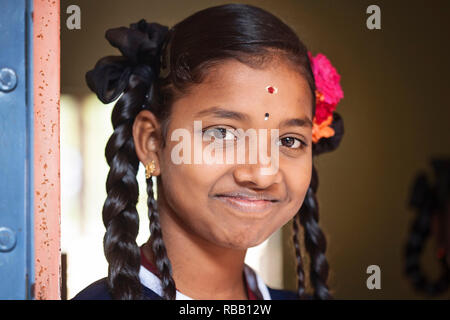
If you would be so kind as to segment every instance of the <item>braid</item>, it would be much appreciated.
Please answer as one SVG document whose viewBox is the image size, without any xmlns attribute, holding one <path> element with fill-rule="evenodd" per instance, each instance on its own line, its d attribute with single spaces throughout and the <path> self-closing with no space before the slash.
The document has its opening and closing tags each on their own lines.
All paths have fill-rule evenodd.
<svg viewBox="0 0 450 320">
<path fill-rule="evenodd" d="M 130 28 L 122 27 L 107 29 L 105 37 L 113 47 L 119 48 L 122 56 L 107 56 L 98 60 L 94 68 L 86 73 L 85 77 L 87 85 L 97 96 L 102 103 L 110 103 L 119 98 L 112 112 L 112 123 L 114 131 L 107 144 L 105 154 L 110 170 L 108 174 L 106 185 L 107 197 L 102 210 L 103 222 L 106 228 L 103 245 L 106 258 L 109 264 L 108 271 L 108 285 L 113 299 L 142 299 L 142 294 L 139 276 L 140 262 L 140 250 L 136 242 L 139 226 L 139 218 L 136 208 L 139 190 L 136 176 L 139 165 L 139 160 L 136 154 L 132 133 L 132 127 L 136 116 L 148 103 L 148 94 L 158 75 L 160 64 L 160 50 L 168 32 L 168 27 L 155 23 L 148 23 L 143 18 L 136 23 L 130 24 Z"/>
<path fill-rule="evenodd" d="M 150 177 L 147 181 L 148 204 L 150 225 L 150 231 L 152 239 L 152 249 L 155 259 L 156 266 L 161 276 L 162 287 L 163 291 L 163 297 L 168 300 L 174 300 L 176 297 L 176 288 L 175 283 L 172 277 L 172 269 L 163 240 L 162 231 L 160 225 L 158 208 L 156 200 L 154 199 L 152 178 Z"/>
<path fill-rule="evenodd" d="M 297 293 L 300 299 L 304 299 L 308 297 L 305 291 L 303 265 L 301 253 L 298 236 L 299 230 L 298 222 L 297 221 L 298 217 L 298 213 L 293 219 L 293 240 L 295 251 L 297 269 L 296 267 L 298 285 L 297 286 Z"/>
<path fill-rule="evenodd" d="M 416 178 L 411 192 L 409 205 L 416 210 L 417 215 L 410 228 L 410 234 L 406 245 L 404 249 L 405 259 L 405 264 L 404 271 L 416 290 L 430 296 L 436 296 L 446 291 L 450 285 L 450 270 L 449 265 L 444 255 L 438 257 L 440 265 L 442 271 L 440 276 L 433 281 L 426 276 L 421 265 L 421 255 L 424 250 L 426 242 L 431 235 L 431 222 L 436 214 L 439 220 L 441 213 L 443 216 L 447 203 L 446 203 L 450 189 L 450 161 L 443 159 L 433 159 L 432 163 L 435 173 L 436 180 L 434 185 L 429 182 L 425 173 L 420 173 Z M 439 233 L 435 236 L 439 237 Z"/>
<path fill-rule="evenodd" d="M 318 188 L 318 174 L 313 164 L 311 182 L 301 208 L 293 219 L 293 239 L 295 250 L 297 266 L 297 278 L 298 284 L 297 292 L 300 299 L 307 299 L 312 298 L 305 291 L 305 279 L 301 254 L 298 237 L 299 230 L 297 220 L 300 219 L 300 222 L 304 229 L 304 239 L 306 249 L 310 256 L 310 281 L 315 291 L 314 298 L 319 299 L 333 299 L 328 289 L 327 282 L 329 267 L 325 254 L 327 244 L 326 239 L 318 224 L 319 219 L 318 202 L 315 194 Z M 333 111 L 333 121 L 331 125 L 335 132 L 334 136 L 320 139 L 318 143 L 313 143 L 313 156 L 332 151 L 338 147 L 344 134 L 343 118 L 337 113 Z"/>
<path fill-rule="evenodd" d="M 107 197 L 103 207 L 103 222 L 106 228 L 104 239 L 104 253 L 109 264 L 108 273 L 108 283 L 114 299 L 139 299 L 141 288 L 139 279 L 140 253 L 136 240 L 139 227 L 139 219 L 136 207 L 139 192 L 136 177 L 139 161 L 136 155 L 132 134 L 132 125 L 140 106 L 140 101 L 135 101 L 137 96 L 142 98 L 144 89 L 141 85 L 126 91 L 116 104 L 112 112 L 112 122 L 114 131 L 106 146 L 105 154 L 110 170 L 108 174 L 106 185 Z"/>
<path fill-rule="evenodd" d="M 315 195 L 318 185 L 318 177 L 315 167 L 313 166 L 311 185 L 308 190 L 303 204 L 299 211 L 300 222 L 304 229 L 305 230 L 304 235 L 305 246 L 310 256 L 310 280 L 314 290 L 314 298 L 322 300 L 332 298 L 327 285 L 327 281 L 329 269 L 328 263 L 325 256 L 326 246 L 326 239 L 318 224 L 319 217 L 318 212 L 318 203 Z M 297 261 L 299 261 L 298 254 L 297 254 Z"/>
</svg>

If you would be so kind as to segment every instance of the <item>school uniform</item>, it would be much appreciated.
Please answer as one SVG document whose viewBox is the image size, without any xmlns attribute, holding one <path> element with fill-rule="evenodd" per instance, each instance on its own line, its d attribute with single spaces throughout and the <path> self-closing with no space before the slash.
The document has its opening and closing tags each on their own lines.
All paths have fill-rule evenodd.
<svg viewBox="0 0 450 320">
<path fill-rule="evenodd" d="M 297 295 L 293 291 L 273 289 L 267 286 L 262 279 L 252 268 L 245 264 L 244 267 L 244 276 L 249 300 L 293 300 L 297 299 Z M 155 266 L 145 258 L 141 247 L 141 264 L 139 272 L 139 276 L 142 288 L 142 292 L 144 299 L 151 300 L 161 300 L 163 296 L 160 278 L 158 276 L 158 272 Z M 72 300 L 111 300 L 112 298 L 107 285 L 107 278 L 103 278 L 91 284 L 76 295 Z M 190 297 L 185 295 L 177 290 L 176 295 L 176 300 L 193 300 Z"/>
</svg>

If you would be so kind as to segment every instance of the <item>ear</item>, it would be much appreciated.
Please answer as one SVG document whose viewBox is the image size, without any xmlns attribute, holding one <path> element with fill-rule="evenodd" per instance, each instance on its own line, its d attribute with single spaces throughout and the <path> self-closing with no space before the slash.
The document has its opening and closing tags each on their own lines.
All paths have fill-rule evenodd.
<svg viewBox="0 0 450 320">
<path fill-rule="evenodd" d="M 142 110 L 135 118 L 132 129 L 133 139 L 137 156 L 140 161 L 144 164 L 144 166 L 154 160 L 155 162 L 156 169 L 152 175 L 156 176 L 160 174 L 160 161 L 159 156 L 160 152 L 161 138 L 160 125 L 153 113 L 148 110 Z"/>
</svg>

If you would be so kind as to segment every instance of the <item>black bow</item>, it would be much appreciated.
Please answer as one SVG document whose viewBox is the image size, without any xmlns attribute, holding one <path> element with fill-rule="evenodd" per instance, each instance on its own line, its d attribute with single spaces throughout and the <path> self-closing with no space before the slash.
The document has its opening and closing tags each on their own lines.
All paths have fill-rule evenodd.
<svg viewBox="0 0 450 320">
<path fill-rule="evenodd" d="M 150 86 L 154 79 L 158 77 L 160 66 L 160 51 L 169 29 L 168 27 L 155 23 L 148 23 L 142 18 L 139 22 L 130 24 L 130 28 L 124 27 L 120 27 L 107 30 L 105 36 L 111 45 L 119 49 L 123 56 L 107 56 L 100 59 L 92 70 L 88 71 L 85 76 L 88 87 L 97 94 L 97 97 L 105 104 L 114 101 L 127 88 L 131 74 L 138 76 Z"/>
</svg>

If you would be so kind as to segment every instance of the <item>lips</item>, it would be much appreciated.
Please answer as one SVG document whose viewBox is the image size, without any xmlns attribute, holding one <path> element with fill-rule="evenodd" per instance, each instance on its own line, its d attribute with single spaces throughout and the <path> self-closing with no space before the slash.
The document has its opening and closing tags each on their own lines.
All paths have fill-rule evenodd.
<svg viewBox="0 0 450 320">
<path fill-rule="evenodd" d="M 231 193 L 229 194 L 221 194 L 216 196 L 217 199 L 223 202 L 230 207 L 242 212 L 249 213 L 260 213 L 265 212 L 269 210 L 275 206 L 279 201 L 275 197 L 268 195 L 245 195 L 238 193 Z"/>
<path fill-rule="evenodd" d="M 272 195 L 265 193 L 258 193 L 238 192 L 230 192 L 226 193 L 222 193 L 215 195 L 218 196 L 229 197 L 242 199 L 249 200 L 259 200 L 274 201 L 278 201 L 280 200 L 276 197 Z"/>
</svg>

